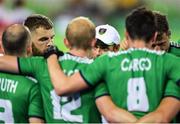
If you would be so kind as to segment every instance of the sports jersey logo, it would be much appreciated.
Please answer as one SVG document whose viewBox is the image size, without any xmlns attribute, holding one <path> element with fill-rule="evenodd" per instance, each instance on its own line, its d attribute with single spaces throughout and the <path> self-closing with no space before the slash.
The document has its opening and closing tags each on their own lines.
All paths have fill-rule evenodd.
<svg viewBox="0 0 180 124">
<path fill-rule="evenodd" d="M 100 28 L 99 30 L 99 34 L 102 35 L 108 30 L 104 28 Z"/>
<path fill-rule="evenodd" d="M 127 58 L 126 58 L 122 60 L 121 65 L 121 70 L 124 71 L 149 71 L 151 68 L 151 64 L 152 66 L 150 59 L 148 58 L 142 58 L 138 59 L 136 58 L 132 60 L 130 60 Z"/>
</svg>

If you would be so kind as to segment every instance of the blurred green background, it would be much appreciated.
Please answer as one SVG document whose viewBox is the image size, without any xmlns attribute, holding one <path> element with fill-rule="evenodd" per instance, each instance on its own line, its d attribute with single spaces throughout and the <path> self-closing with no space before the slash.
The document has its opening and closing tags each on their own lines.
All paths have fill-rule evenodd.
<svg viewBox="0 0 180 124">
<path fill-rule="evenodd" d="M 171 38 L 172 41 L 180 41 L 180 35 L 179 37 L 180 31 L 180 0 L 25 0 L 23 5 L 25 9 L 33 13 L 37 13 L 46 15 L 47 16 L 54 22 L 56 35 L 55 38 L 55 43 L 61 50 L 65 51 L 67 50 L 64 45 L 63 43 L 64 33 L 68 22 L 73 18 L 77 16 L 85 16 L 90 18 L 96 25 L 105 24 L 109 24 L 113 26 L 119 31 L 122 40 L 124 36 L 124 24 L 126 15 L 133 9 L 139 6 L 144 6 L 150 8 L 148 9 L 159 11 L 167 15 L 169 22 L 170 28 L 172 33 Z M 18 0 L 3 0 L 4 2 L 3 6 L 4 6 L 10 10 L 14 10 L 13 6 L 14 2 Z"/>
</svg>

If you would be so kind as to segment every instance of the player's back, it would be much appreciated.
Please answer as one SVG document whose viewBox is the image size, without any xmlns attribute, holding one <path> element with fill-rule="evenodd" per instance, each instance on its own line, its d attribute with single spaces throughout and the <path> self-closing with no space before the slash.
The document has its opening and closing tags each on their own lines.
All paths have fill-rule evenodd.
<svg viewBox="0 0 180 124">
<path fill-rule="evenodd" d="M 61 97 L 56 94 L 53 86 L 51 83 L 50 76 L 48 71 L 48 67 L 45 59 L 41 57 L 31 57 L 29 58 L 19 58 L 19 66 L 22 74 L 31 75 L 37 79 L 39 83 L 40 88 L 43 100 L 43 106 L 44 106 L 46 122 L 51 123 L 83 123 L 100 122 L 101 119 L 98 111 L 97 110 L 95 103 L 95 98 L 96 94 L 92 91 L 88 90 L 82 91 L 81 93 L 77 93 L 67 96 L 65 96 Z M 91 60 L 91 59 L 74 56 L 68 53 L 60 57 L 60 62 L 59 62 L 64 71 L 66 75 L 71 75 L 75 72 L 83 68 L 84 68 L 94 60 Z M 100 96 L 101 92 L 97 94 Z M 82 92 L 83 96 L 81 98 L 81 94 Z"/>
<path fill-rule="evenodd" d="M 64 119 L 64 123 L 66 122 L 70 122 L 91 123 L 99 123 L 101 122 L 101 118 L 100 113 L 99 113 L 95 104 L 95 97 L 98 97 L 101 93 L 97 95 L 95 92 L 95 90 L 89 89 L 86 90 L 62 97 L 60 102 L 61 106 L 65 108 L 64 111 L 61 112 L 63 121 Z M 67 53 L 63 55 L 65 56 L 60 57 L 60 64 L 65 74 L 69 76 L 78 71 L 85 68 L 91 63 L 93 62 L 93 60 L 86 57 L 81 57 L 75 56 L 69 53 Z M 64 107 L 66 107 L 68 104 L 72 107 L 71 113 L 70 115 L 69 113 L 69 117 L 67 116 L 66 118 L 66 114 L 68 111 L 68 109 Z"/>
<path fill-rule="evenodd" d="M 40 110 L 40 114 L 36 107 L 40 107 L 39 109 L 43 109 L 39 106 L 43 103 L 37 103 L 37 101 L 41 101 L 41 97 L 36 95 L 39 91 L 37 84 L 36 84 L 31 80 L 23 76 L 14 75 L 12 74 L 0 73 L 0 117 L 0 123 L 28 123 L 28 118 L 32 116 L 44 118 Z M 38 98 L 40 100 L 34 101 L 36 100 L 33 100 Z"/>
<path fill-rule="evenodd" d="M 95 66 L 101 66 L 100 68 L 102 72 L 99 73 L 103 72 L 104 78 L 108 88 L 113 100 L 118 106 L 130 111 L 138 117 L 141 117 L 147 113 L 153 111 L 159 104 L 162 98 L 167 95 L 173 95 L 169 91 L 165 92 L 164 91 L 166 84 L 167 78 L 173 78 L 174 82 L 180 79 L 180 76 L 178 76 L 179 71 L 180 72 L 179 68 L 175 68 L 175 63 L 178 65 L 180 61 L 175 56 L 162 52 L 158 51 L 153 51 L 146 49 L 135 49 L 131 48 L 131 49 L 117 53 L 110 53 L 106 56 L 99 58 L 98 62 L 100 63 Z M 174 94 L 178 97 L 179 94 Z M 97 75 L 97 73 L 94 74 Z"/>
</svg>

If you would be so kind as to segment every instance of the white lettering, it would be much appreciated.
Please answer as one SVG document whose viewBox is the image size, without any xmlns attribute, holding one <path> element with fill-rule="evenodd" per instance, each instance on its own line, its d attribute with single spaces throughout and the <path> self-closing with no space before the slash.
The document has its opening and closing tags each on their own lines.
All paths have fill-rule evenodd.
<svg viewBox="0 0 180 124">
<path fill-rule="evenodd" d="M 150 59 L 148 58 L 142 58 L 138 59 L 136 58 L 132 60 L 127 59 L 129 58 L 124 58 L 121 63 L 121 70 L 124 71 L 145 71 L 143 70 L 148 71 L 151 69 L 151 64 L 152 66 Z"/>
<path fill-rule="evenodd" d="M 0 78 L 0 90 L 4 92 L 6 91 L 7 92 L 15 93 L 18 83 L 18 81 L 16 81 L 9 79 L 4 78 Z"/>
<path fill-rule="evenodd" d="M 6 90 L 6 84 L 4 80 L 5 79 L 2 79 L 1 86 L 1 90 L 4 91 Z"/>
<path fill-rule="evenodd" d="M 129 63 L 129 59 L 126 58 L 122 60 L 121 65 L 121 70 L 123 71 L 127 71 L 128 69 L 129 68 L 125 66 Z"/>
<path fill-rule="evenodd" d="M 17 81 L 15 82 L 11 80 L 11 84 L 10 91 L 11 92 L 15 93 L 18 82 Z"/>
</svg>

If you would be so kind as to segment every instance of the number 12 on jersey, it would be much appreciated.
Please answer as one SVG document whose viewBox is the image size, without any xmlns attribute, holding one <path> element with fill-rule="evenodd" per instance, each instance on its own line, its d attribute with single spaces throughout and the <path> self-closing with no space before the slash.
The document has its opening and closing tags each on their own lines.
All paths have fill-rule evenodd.
<svg viewBox="0 0 180 124">
<path fill-rule="evenodd" d="M 73 97 L 63 96 L 64 97 L 57 96 L 57 95 L 54 90 L 52 91 L 51 92 L 51 96 L 53 108 L 53 118 L 55 119 L 59 119 L 69 122 L 77 122 L 82 123 L 83 121 L 83 116 L 81 115 L 73 115 L 72 116 L 71 111 L 78 109 L 81 105 L 81 97 L 76 95 L 72 96 Z M 62 101 L 65 104 L 61 104 Z M 67 100 L 70 98 L 71 98 L 71 100 Z"/>
</svg>

